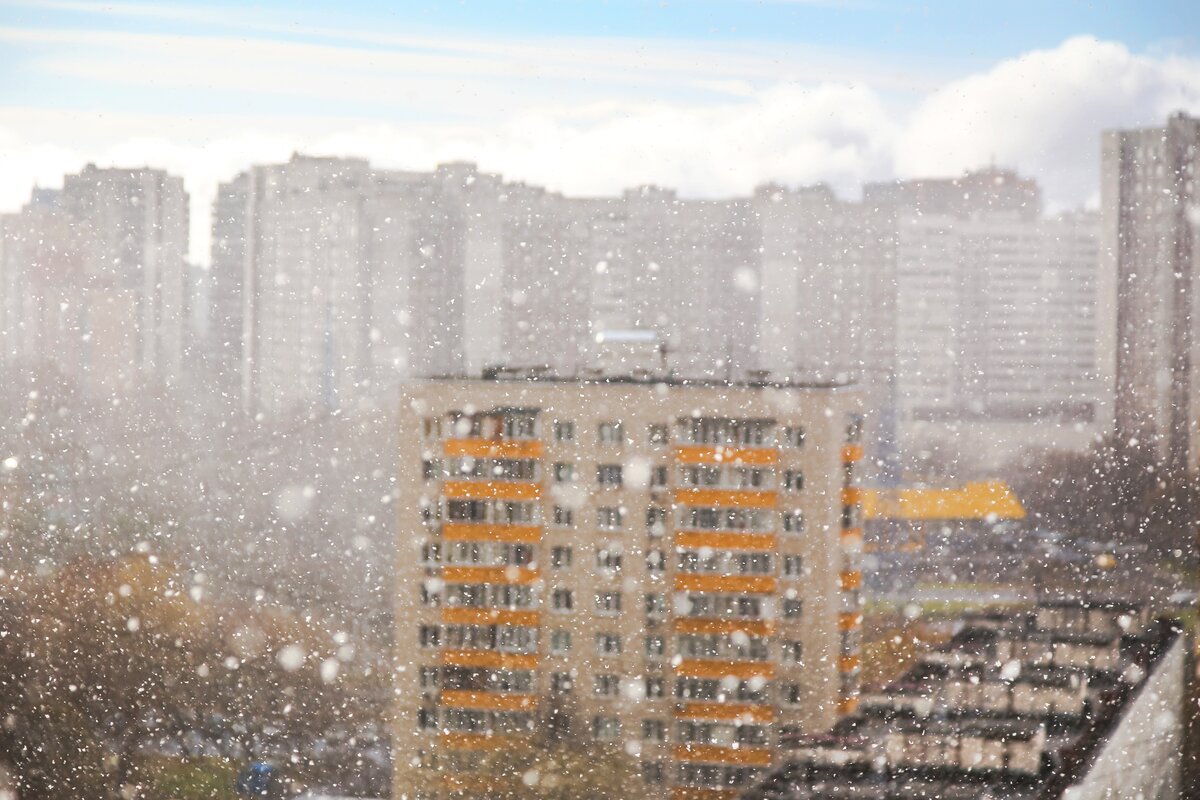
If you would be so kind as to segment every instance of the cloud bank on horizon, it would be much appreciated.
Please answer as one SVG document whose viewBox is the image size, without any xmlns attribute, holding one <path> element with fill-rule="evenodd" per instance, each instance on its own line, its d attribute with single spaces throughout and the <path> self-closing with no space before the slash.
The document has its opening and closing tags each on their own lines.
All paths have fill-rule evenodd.
<svg viewBox="0 0 1200 800">
<path fill-rule="evenodd" d="M 192 197 L 192 259 L 208 261 L 208 212 L 217 185 L 251 164 L 284 160 L 293 152 L 364 157 L 383 168 L 429 169 L 446 160 L 474 160 L 483 169 L 570 194 L 610 194 L 646 182 L 671 187 L 688 196 L 743 195 L 762 182 L 827 183 L 851 197 L 863 181 L 956 174 L 994 162 L 1039 179 L 1052 209 L 1097 203 L 1100 132 L 1105 129 L 1159 124 L 1174 110 L 1200 111 L 1200 61 L 1187 55 L 1134 53 L 1123 43 L 1081 36 L 974 69 L 927 59 L 879 60 L 831 50 L 675 40 L 399 37 L 348 30 L 308 41 L 261 21 L 249 36 L 0 25 L 0 49 L 15 55 L 31 90 L 0 91 L 0 212 L 20 207 L 34 184 L 53 186 L 84 164 L 158 166 L 183 176 Z M 73 85 L 78 91 L 49 104 L 31 99 L 40 85 Z M 148 6 L 124 6 L 129 17 L 148 13 Z"/>
</svg>

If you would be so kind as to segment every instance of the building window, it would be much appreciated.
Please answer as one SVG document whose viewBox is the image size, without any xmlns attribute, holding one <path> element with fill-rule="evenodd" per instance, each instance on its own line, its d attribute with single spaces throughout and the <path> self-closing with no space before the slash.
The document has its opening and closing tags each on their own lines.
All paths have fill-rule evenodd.
<svg viewBox="0 0 1200 800">
<path fill-rule="evenodd" d="M 795 619 L 801 617 L 802 613 L 802 600 L 798 599 L 794 599 L 784 598 L 782 604 L 782 614 L 785 619 Z"/>
<path fill-rule="evenodd" d="M 622 466 L 619 464 L 601 464 L 597 466 L 597 482 L 601 487 L 612 488 L 619 488 L 622 484 Z"/>
<path fill-rule="evenodd" d="M 551 677 L 551 691 L 556 694 L 566 694 L 571 692 L 573 688 L 573 679 L 571 674 L 566 672 L 554 672 Z"/>
<path fill-rule="evenodd" d="M 572 565 L 573 553 L 571 546 L 554 546 L 551 551 L 551 567 L 557 569 L 568 568 Z"/>
<path fill-rule="evenodd" d="M 556 526 L 567 527 L 573 525 L 573 513 L 572 509 L 566 508 L 561 506 L 555 505 L 553 509 L 553 521 Z"/>
<path fill-rule="evenodd" d="M 420 646 L 424 648 L 433 647 L 438 647 L 440 644 L 440 638 L 441 630 L 440 626 L 434 625 L 421 625 L 419 628 L 419 638 Z"/>
<path fill-rule="evenodd" d="M 842 520 L 842 525 L 843 529 L 853 529 L 859 527 L 859 507 L 856 505 L 847 505 L 843 507 Z"/>
<path fill-rule="evenodd" d="M 618 676 L 613 674 L 596 674 L 593 679 L 594 681 L 594 695 L 598 697 L 615 697 L 619 694 L 620 684 L 620 680 Z"/>
<path fill-rule="evenodd" d="M 646 565 L 648 572 L 654 574 L 664 572 L 666 561 L 664 551 L 660 549 L 649 549 L 646 554 Z"/>
<path fill-rule="evenodd" d="M 597 592 L 595 595 L 595 607 L 597 612 L 606 615 L 615 615 L 620 613 L 622 605 L 620 592 Z"/>
<path fill-rule="evenodd" d="M 784 704 L 791 705 L 799 704 L 801 701 L 801 690 L 799 684 L 793 683 L 785 683 L 780 685 L 780 702 Z"/>
<path fill-rule="evenodd" d="M 786 490 L 797 491 L 802 490 L 804 485 L 804 477 L 802 471 L 796 470 L 785 470 L 783 483 Z"/>
<path fill-rule="evenodd" d="M 662 762 L 641 762 L 641 774 L 643 782 L 649 785 L 662 785 L 665 780 L 665 771 Z"/>
<path fill-rule="evenodd" d="M 564 654 L 570 652 L 572 645 L 571 631 L 556 629 L 551 632 L 550 643 L 550 647 L 552 654 Z"/>
<path fill-rule="evenodd" d="M 781 653 L 781 663 L 801 663 L 802 659 L 802 643 L 798 641 L 784 641 L 780 643 Z"/>
<path fill-rule="evenodd" d="M 608 547 L 597 547 L 595 551 L 596 555 L 596 567 L 600 569 L 615 570 L 619 570 L 622 565 L 622 554 L 619 546 L 610 546 Z"/>
<path fill-rule="evenodd" d="M 677 431 L 677 440 L 691 444 L 738 445 L 761 445 L 767 443 L 773 424 L 766 420 L 756 420 L 692 417 L 679 420 Z"/>
<path fill-rule="evenodd" d="M 575 439 L 575 427 L 573 422 L 569 421 L 556 421 L 554 424 L 554 437 L 557 442 L 573 442 Z"/>
<path fill-rule="evenodd" d="M 575 464 L 567 462 L 556 462 L 554 465 L 554 477 L 556 482 L 571 482 L 575 480 Z"/>
<path fill-rule="evenodd" d="M 426 666 L 420 668 L 419 679 L 420 687 L 424 689 L 431 689 L 436 688 L 439 684 L 439 669 L 436 667 L 430 667 Z"/>
<path fill-rule="evenodd" d="M 426 459 L 422 461 L 422 475 L 425 480 L 430 480 L 442 477 L 442 472 L 440 462 L 435 459 Z"/>
<path fill-rule="evenodd" d="M 646 741 L 657 742 L 665 742 L 667 738 L 667 726 L 665 721 L 661 719 L 644 719 L 642 722 L 642 739 Z"/>
<path fill-rule="evenodd" d="M 592 721 L 592 734 L 594 739 L 598 741 L 613 741 L 619 739 L 621 727 L 619 719 L 615 717 L 603 716 L 595 716 Z"/>
<path fill-rule="evenodd" d="M 440 592 L 434 589 L 426 582 L 423 581 L 419 589 L 420 595 L 420 601 L 422 605 L 430 607 L 439 607 L 441 604 L 442 596 Z"/>
<path fill-rule="evenodd" d="M 624 440 L 622 423 L 616 422 L 601 422 L 598 426 L 598 441 L 602 444 L 621 444 Z"/>
<path fill-rule="evenodd" d="M 783 562 L 783 572 L 784 576 L 793 577 L 800 577 L 803 573 L 803 558 L 799 555 L 785 555 Z"/>
<path fill-rule="evenodd" d="M 653 634 L 645 636 L 645 654 L 649 657 L 662 657 L 665 653 L 665 637 L 657 634 Z"/>
<path fill-rule="evenodd" d="M 554 590 L 552 594 L 552 609 L 559 611 L 571 611 L 574 607 L 574 596 L 573 591 L 569 589 L 560 588 Z"/>
<path fill-rule="evenodd" d="M 429 730 L 438 728 L 438 716 L 436 708 L 419 708 L 417 711 L 417 728 L 423 730 Z"/>
<path fill-rule="evenodd" d="M 623 527 L 624 510 L 619 507 L 599 507 L 597 510 L 597 524 L 599 528 L 606 530 L 615 530 Z"/>
<path fill-rule="evenodd" d="M 648 593 L 644 595 L 645 613 L 647 617 L 661 617 L 665 615 L 666 611 L 666 599 L 664 594 L 660 593 Z"/>
<path fill-rule="evenodd" d="M 645 680 L 645 696 L 649 699 L 660 699 L 665 697 L 665 683 L 663 678 L 659 677 L 647 677 Z"/>
<path fill-rule="evenodd" d="M 653 445 L 660 445 L 667 444 L 669 440 L 669 430 L 667 425 L 659 424 L 650 424 L 648 427 L 648 442 Z"/>
<path fill-rule="evenodd" d="M 651 477 L 651 487 L 665 487 L 668 482 L 668 467 L 664 465 L 656 465 L 652 468 Z"/>
<path fill-rule="evenodd" d="M 648 535 L 655 538 L 663 536 L 665 530 L 667 518 L 667 509 L 657 506 L 651 506 L 647 508 L 646 522 Z"/>
<path fill-rule="evenodd" d="M 805 440 L 805 428 L 798 426 L 794 427 L 786 427 L 781 430 L 781 444 L 788 447 L 799 448 L 803 447 Z"/>
<path fill-rule="evenodd" d="M 621 638 L 618 634 L 603 632 L 596 634 L 595 640 L 597 653 L 600 655 L 619 655 L 622 651 L 622 643 Z"/>
<path fill-rule="evenodd" d="M 803 512 L 799 510 L 784 511 L 782 519 L 783 527 L 784 532 L 799 533 L 803 532 L 804 524 Z"/>
</svg>

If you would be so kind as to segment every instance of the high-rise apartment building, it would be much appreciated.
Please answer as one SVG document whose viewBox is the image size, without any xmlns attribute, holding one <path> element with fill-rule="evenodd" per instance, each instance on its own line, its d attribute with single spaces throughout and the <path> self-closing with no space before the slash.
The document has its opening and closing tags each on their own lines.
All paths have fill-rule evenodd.
<svg viewBox="0 0 1200 800">
<path fill-rule="evenodd" d="M 480 172 L 468 163 L 445 164 L 428 174 L 375 170 L 361 160 L 295 157 L 286 164 L 256 167 L 221 186 L 214 208 L 211 330 L 213 346 L 246 410 L 284 412 L 297 407 L 335 407 L 354 397 L 387 397 L 401 378 L 442 374 L 478 374 L 492 365 L 513 363 L 576 372 L 592 359 L 597 337 L 613 331 L 638 330 L 655 333 L 672 353 L 681 374 L 723 378 L 743 375 L 756 364 L 758 232 L 744 202 L 683 200 L 668 191 L 642 187 L 617 198 L 568 198 Z"/>
<path fill-rule="evenodd" d="M 1103 136 L 1101 188 L 1104 274 L 1112 276 L 1105 312 L 1118 334 L 1110 355 L 1115 367 L 1115 434 L 1120 443 L 1136 442 L 1152 447 L 1173 471 L 1195 470 L 1200 462 L 1200 424 L 1197 407 L 1198 392 L 1195 281 L 1198 253 L 1195 243 L 1200 217 L 1200 189 L 1196 188 L 1200 164 L 1200 120 L 1177 113 L 1163 127 L 1108 132 Z"/>
<path fill-rule="evenodd" d="M 854 562 L 861 542 L 853 468 L 862 454 L 856 396 L 844 389 L 627 378 L 583 380 L 499 374 L 480 380 L 433 380 L 404 386 L 401 425 L 405 435 L 397 493 L 399 531 L 396 610 L 397 706 L 393 733 L 394 797 L 447 797 L 459 790 L 520 790 L 521 771 L 504 776 L 487 771 L 488 754 L 520 751 L 522 741 L 574 740 L 581 748 L 608 742 L 630 755 L 639 777 L 629 794 L 678 798 L 734 798 L 776 763 L 780 736 L 820 730 L 857 704 L 860 571 Z"/>
<path fill-rule="evenodd" d="M 1097 271 L 1095 221 L 1085 213 L 1047 220 L 1036 183 L 1005 170 L 987 169 L 954 178 L 867 184 L 861 200 L 840 199 L 827 187 L 761 186 L 750 198 L 684 200 L 668 189 L 641 186 L 611 198 L 570 198 L 453 163 L 427 173 L 375 170 L 363 161 L 296 157 L 284 165 L 256 167 L 222 187 L 215 211 L 211 327 L 217 348 L 242 378 L 239 390 L 247 410 L 285 413 L 294 408 L 337 407 L 349 399 L 386 399 L 406 377 L 476 374 L 498 363 L 580 374 L 614 332 L 657 338 L 678 377 L 733 380 L 769 375 L 815 382 L 858 381 L 870 410 L 871 462 L 885 481 L 899 454 L 949 449 L 981 471 L 993 470 L 1026 446 L 1082 447 L 1111 419 L 1110 337 L 1104 321 L 1106 282 Z"/>
<path fill-rule="evenodd" d="M 935 441 L 951 447 L 956 439 L 988 443 L 996 461 L 1014 455 L 1015 447 L 1037 443 L 1044 446 L 1083 447 L 1111 420 L 1110 380 L 1099 355 L 1106 338 L 1096 319 L 1103 300 L 1097 266 L 1097 217 L 1082 213 L 1047 219 L 1023 219 L 1003 211 L 963 219 L 945 215 L 904 215 L 898 218 L 896 260 L 896 357 L 896 410 L 902 448 L 912 451 Z"/>
<path fill-rule="evenodd" d="M 60 191 L 35 190 L 33 200 L 20 212 L 5 217 L 0 267 L 5 293 L 2 310 L 6 358 L 51 364 L 92 391 L 125 389 L 144 380 L 171 385 L 181 377 L 185 365 L 190 293 L 187 261 L 188 199 L 181 180 L 157 169 L 101 169 L 89 164 L 79 174 L 66 176 Z"/>
<path fill-rule="evenodd" d="M 977 468 L 991 469 L 1027 445 L 1083 447 L 1111 412 L 1101 355 L 1106 337 L 1098 313 L 1104 285 L 1097 272 L 1095 219 L 1085 214 L 1044 219 L 1038 184 L 1006 170 L 987 169 L 951 179 L 928 179 L 865 185 L 862 201 L 841 200 L 827 187 L 760 187 L 753 200 L 762 244 L 759 362 L 772 373 L 834 379 L 850 376 L 861 383 L 865 406 L 873 411 L 869 436 L 883 465 L 878 478 L 887 480 L 887 463 L 898 450 L 909 455 L 948 442 Z"/>
<path fill-rule="evenodd" d="M 386 396 L 404 376 L 457 372 L 494 363 L 502 340 L 497 328 L 501 273 L 494 251 L 500 246 L 494 206 L 502 196 L 493 181 L 462 165 L 449 165 L 431 174 L 374 170 L 363 160 L 295 156 L 285 164 L 255 167 L 220 187 L 214 210 L 212 312 L 213 346 L 223 364 L 229 386 L 248 411 L 286 412 L 300 408 L 337 408 L 348 402 Z"/>
</svg>

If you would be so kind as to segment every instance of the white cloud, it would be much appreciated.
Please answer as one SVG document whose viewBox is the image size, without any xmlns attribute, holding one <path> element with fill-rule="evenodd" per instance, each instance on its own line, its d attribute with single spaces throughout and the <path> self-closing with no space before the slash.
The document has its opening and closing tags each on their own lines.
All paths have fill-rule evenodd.
<svg viewBox="0 0 1200 800">
<path fill-rule="evenodd" d="M 357 121 L 342 126 L 321 118 L 213 118 L 107 114 L 99 121 L 88 115 L 30 109 L 6 110 L 0 118 L 0 130 L 9 143 L 0 154 L 1 207 L 14 208 L 26 198 L 29 184 L 58 185 L 63 172 L 75 170 L 88 159 L 102 165 L 154 165 L 182 175 L 193 200 L 192 257 L 204 263 L 208 255 L 207 214 L 218 183 L 250 164 L 285 160 L 295 149 L 316 154 L 364 156 L 383 168 L 427 169 L 447 160 L 476 160 L 483 169 L 572 194 L 613 194 L 633 184 L 650 183 L 673 187 L 690 196 L 716 196 L 745 193 L 768 178 L 803 184 L 825 179 L 850 192 L 859 182 L 888 169 L 895 132 L 879 96 L 864 87 L 824 85 L 815 87 L 778 86 L 708 105 L 609 101 L 576 106 L 531 108 L 498 119 L 494 124 L 400 124 Z M 87 128 L 92 142 L 61 147 L 29 160 L 24 154 L 40 149 L 32 143 L 73 138 L 66 133 Z"/>
<path fill-rule="evenodd" d="M 1159 125 L 1175 110 L 1200 110 L 1200 62 L 1172 57 L 1158 59 L 1132 54 L 1123 44 L 1075 36 L 1054 49 L 1034 51 L 1016 59 L 1004 61 L 984 73 L 953 81 L 929 95 L 916 109 L 896 147 L 896 169 L 901 176 L 950 175 L 994 161 L 1040 179 L 1050 204 L 1064 206 L 1097 202 L 1101 130 Z"/>
<path fill-rule="evenodd" d="M 976 75 L 933 83 L 929 71 L 882 79 L 879 64 L 850 67 L 812 52 L 755 52 L 744 46 L 666 45 L 651 55 L 637 42 L 558 44 L 437 39 L 402 52 L 303 43 L 244 41 L 223 38 L 5 29 L 0 37 L 37 48 L 36 65 L 83 82 L 97 79 L 127 100 L 132 87 L 174 88 L 189 102 L 242 93 L 241 107 L 255 108 L 258 100 L 292 96 L 283 107 L 312 110 L 308 116 L 267 113 L 94 113 L 0 106 L 0 211 L 20 206 L 32 184 L 54 185 L 86 163 L 160 166 L 183 176 L 192 197 L 193 259 L 208 261 L 208 213 L 217 184 L 251 164 L 285 160 L 292 151 L 365 157 L 381 168 L 428 169 L 445 160 L 476 160 L 483 169 L 572 194 L 609 194 L 640 183 L 657 183 L 691 196 L 742 194 L 768 179 L 796 184 L 826 181 L 848 195 L 863 181 L 903 175 L 949 175 L 996 160 L 1042 180 L 1059 205 L 1094 200 L 1101 128 L 1159 123 L 1174 108 L 1200 108 L 1200 67 L 1193 61 L 1132 55 L 1122 45 L 1080 38 L 1003 63 Z M 330 100 L 377 98 L 375 120 L 323 113 Z"/>
</svg>

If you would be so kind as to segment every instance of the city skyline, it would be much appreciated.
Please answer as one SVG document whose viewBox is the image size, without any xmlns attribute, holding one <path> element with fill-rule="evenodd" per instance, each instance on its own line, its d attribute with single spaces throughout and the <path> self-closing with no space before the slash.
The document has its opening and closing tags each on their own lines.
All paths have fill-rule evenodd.
<svg viewBox="0 0 1200 800">
<path fill-rule="evenodd" d="M 1200 110 L 1196 44 L 1178 33 L 1197 12 L 1180 3 L 1175 17 L 1104 6 L 1080 16 L 1038 9 L 1039 26 L 999 25 L 984 11 L 964 12 L 939 3 L 919 14 L 868 3 L 767 3 L 748 28 L 729 24 L 745 3 L 711 2 L 695 13 L 631 3 L 543 14 L 539 29 L 516 35 L 488 8 L 439 6 L 384 16 L 356 3 L 336 13 L 309 8 L 285 27 L 272 20 L 269 8 L 216 9 L 177 5 L 9 2 L 0 5 L 0 35 L 12 54 L 0 98 L 0 211 L 18 208 L 35 182 L 46 187 L 86 164 L 159 167 L 183 176 L 194 201 L 191 246 L 195 262 L 208 263 L 208 216 L 217 185 L 253 163 L 282 162 L 291 152 L 368 158 L 377 168 L 430 169 L 442 161 L 473 160 L 484 170 L 578 196 L 611 195 L 628 186 L 656 183 L 693 198 L 742 194 L 771 179 L 793 185 L 827 181 L 844 197 L 866 180 L 952 175 L 994 163 L 1039 177 L 1051 209 L 1099 205 L 1098 141 L 1102 129 L 1151 126 L 1174 110 Z M 857 49 L 822 44 L 850 25 L 863 32 Z M 113 101 L 100 114 L 91 102 L 96 95 Z M 600 17 L 606 34 L 583 36 Z M 989 44 L 970 34 L 988 25 Z"/>
</svg>

